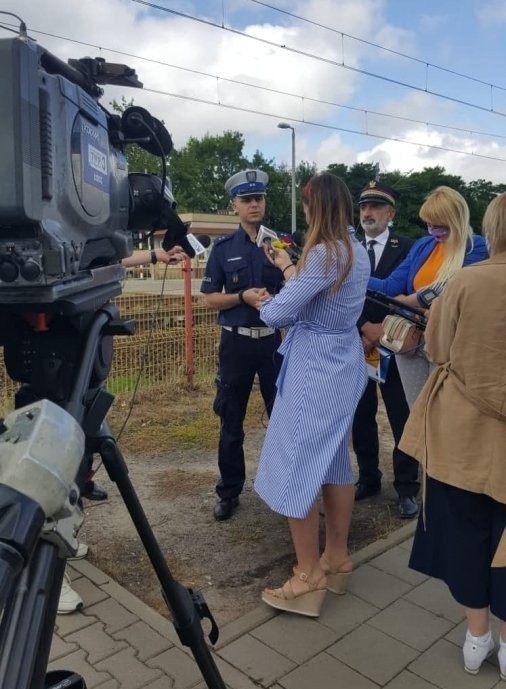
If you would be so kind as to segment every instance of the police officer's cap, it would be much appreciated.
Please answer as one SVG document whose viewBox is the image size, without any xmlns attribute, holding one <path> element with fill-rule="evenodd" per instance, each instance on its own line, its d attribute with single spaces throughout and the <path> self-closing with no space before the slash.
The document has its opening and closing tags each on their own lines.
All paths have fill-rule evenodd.
<svg viewBox="0 0 506 689">
<path fill-rule="evenodd" d="M 394 190 L 386 186 L 375 180 L 371 180 L 361 191 L 359 201 L 359 205 L 370 202 L 385 204 L 395 207 L 395 202 L 398 197 L 398 193 Z"/>
<path fill-rule="evenodd" d="M 266 186 L 269 179 L 267 173 L 257 169 L 248 169 L 235 174 L 228 179 L 225 184 L 225 190 L 233 197 L 237 196 L 242 197 L 252 195 L 265 195 L 266 191 Z"/>
</svg>

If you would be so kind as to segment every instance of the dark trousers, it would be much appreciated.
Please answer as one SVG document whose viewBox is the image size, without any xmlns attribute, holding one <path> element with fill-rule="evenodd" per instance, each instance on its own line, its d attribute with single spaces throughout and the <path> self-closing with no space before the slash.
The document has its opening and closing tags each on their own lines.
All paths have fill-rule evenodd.
<svg viewBox="0 0 506 689">
<path fill-rule="evenodd" d="M 281 357 L 276 352 L 281 340 L 279 333 L 257 339 L 251 338 L 223 329 L 219 349 L 219 366 L 216 382 L 217 387 L 214 410 L 221 420 L 218 459 L 220 478 L 216 485 L 216 492 L 220 498 L 230 498 L 238 496 L 241 492 L 245 481 L 245 466 L 243 446 L 244 436 L 243 424 L 254 379 L 257 374 L 267 414 L 270 415 L 276 394 L 276 383 Z"/>
<path fill-rule="evenodd" d="M 409 411 L 394 356 L 390 361 L 388 373 L 385 383 L 379 385 L 394 439 L 395 444 L 393 455 L 394 486 L 399 496 L 413 496 L 417 494 L 419 489 L 418 476 L 418 463 L 411 457 L 400 450 L 397 446 L 400 440 Z M 354 418 L 352 428 L 352 435 L 353 447 L 356 454 L 359 468 L 359 481 L 367 485 L 376 486 L 381 482 L 382 473 L 379 468 L 379 446 L 378 429 L 376 418 L 378 403 L 378 386 L 375 381 L 369 380 L 365 391 L 358 405 Z"/>
</svg>

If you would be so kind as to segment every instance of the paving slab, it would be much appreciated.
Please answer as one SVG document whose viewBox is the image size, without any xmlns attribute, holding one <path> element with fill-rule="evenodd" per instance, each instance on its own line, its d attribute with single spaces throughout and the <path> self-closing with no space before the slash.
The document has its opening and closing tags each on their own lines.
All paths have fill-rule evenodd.
<svg viewBox="0 0 506 689">
<path fill-rule="evenodd" d="M 384 684 L 393 678 L 419 655 L 416 650 L 372 627 L 366 623 L 362 625 L 328 649 L 328 653 L 335 657 L 348 666 L 380 685 Z"/>
<path fill-rule="evenodd" d="M 399 545 L 385 552 L 379 556 L 371 560 L 369 564 L 402 580 L 413 585 L 417 585 L 428 579 L 428 577 L 416 571 L 409 568 L 408 564 L 410 552 Z"/>
<path fill-rule="evenodd" d="M 336 632 L 310 618 L 292 615 L 277 615 L 276 617 L 252 631 L 251 635 L 258 639 L 267 646 L 285 656 L 296 663 L 301 664 L 333 644 L 338 638 Z"/>
<path fill-rule="evenodd" d="M 350 579 L 348 590 L 352 593 L 378 608 L 384 608 L 398 598 L 412 590 L 413 586 L 409 583 L 367 564 L 356 569 Z"/>
<path fill-rule="evenodd" d="M 439 641 L 415 660 L 408 668 L 413 673 L 442 689 L 490 689 L 498 682 L 498 673 L 496 668 L 488 662 L 483 663 L 478 675 L 467 674 L 464 669 L 461 648 L 443 639 Z"/>
<path fill-rule="evenodd" d="M 248 634 L 219 650 L 219 655 L 256 682 L 262 686 L 267 687 L 296 667 L 295 663 Z"/>
<path fill-rule="evenodd" d="M 462 607 L 454 601 L 449 593 L 447 586 L 441 581 L 433 579 L 428 579 L 405 595 L 406 600 L 414 603 L 425 609 L 443 617 L 456 624 L 460 622 L 464 617 L 464 613 Z"/>
<path fill-rule="evenodd" d="M 311 659 L 280 679 L 278 683 L 285 689 L 377 689 L 378 685 L 372 682 L 335 658 L 324 652 Z"/>
<path fill-rule="evenodd" d="M 414 604 L 404 599 L 399 599 L 369 620 L 368 624 L 396 639 L 420 651 L 424 651 L 453 628 L 453 623 L 448 620 Z"/>
<path fill-rule="evenodd" d="M 278 612 L 264 605 L 221 628 L 219 643 L 212 653 L 227 689 L 374 689 L 380 687 L 391 689 L 502 689 L 495 657 L 485 663 L 477 676 L 469 676 L 462 668 L 461 646 L 466 627 L 462 609 L 452 599 L 444 584 L 408 569 L 408 558 L 414 524 L 410 524 L 353 555 L 355 569 L 345 596 L 328 593 L 319 619 L 312 619 Z M 88 562 L 84 560 L 71 563 L 73 582 L 84 598 L 86 606 L 82 612 L 57 617 L 51 653 L 50 668 L 71 669 L 83 675 L 90 689 L 206 689 L 207 684 L 189 649 L 182 646 L 171 622 L 146 605 Z M 497 635 L 497 620 L 492 619 L 493 632 Z"/>
<path fill-rule="evenodd" d="M 103 623 L 98 622 L 66 636 L 66 641 L 73 642 L 86 651 L 88 663 L 95 664 L 104 659 L 115 654 L 126 647 L 125 643 L 117 640 L 105 633 Z"/>
<path fill-rule="evenodd" d="M 170 648 L 173 644 L 150 627 L 144 622 L 140 620 L 112 635 L 116 639 L 127 641 L 129 645 L 135 649 L 137 658 L 142 661 L 149 659 Z"/>
<path fill-rule="evenodd" d="M 343 595 L 329 595 L 326 597 L 325 604 L 318 619 L 319 624 L 330 627 L 336 634 L 339 639 L 379 612 L 379 608 L 350 593 Z"/>
</svg>

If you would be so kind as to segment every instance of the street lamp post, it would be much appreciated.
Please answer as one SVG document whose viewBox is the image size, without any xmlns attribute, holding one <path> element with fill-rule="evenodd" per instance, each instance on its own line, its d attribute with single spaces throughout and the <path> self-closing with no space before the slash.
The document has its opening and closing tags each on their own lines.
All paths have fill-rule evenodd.
<svg viewBox="0 0 506 689">
<path fill-rule="evenodd" d="M 280 122 L 277 126 L 282 129 L 291 129 L 292 145 L 292 178 L 291 182 L 292 186 L 291 193 L 291 230 L 292 236 L 296 231 L 296 178 L 295 155 L 295 128 L 286 122 Z"/>
</svg>

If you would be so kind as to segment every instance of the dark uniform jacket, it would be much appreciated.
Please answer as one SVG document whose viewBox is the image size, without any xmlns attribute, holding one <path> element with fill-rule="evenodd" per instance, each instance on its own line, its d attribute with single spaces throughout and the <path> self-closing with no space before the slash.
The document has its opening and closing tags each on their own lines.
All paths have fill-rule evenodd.
<svg viewBox="0 0 506 689">
<path fill-rule="evenodd" d="M 283 283 L 283 276 L 281 271 L 271 263 L 265 255 L 264 250 L 251 241 L 248 235 L 243 228 L 239 229 L 215 241 L 207 263 L 205 274 L 200 291 L 205 294 L 220 292 L 224 289 L 226 293 L 237 293 L 242 290 L 254 287 L 260 288 L 265 287 L 272 294 L 278 293 Z M 246 304 L 239 304 L 238 306 L 218 312 L 218 325 L 252 327 L 265 327 L 264 322 L 260 319 L 258 310 Z"/>
</svg>

